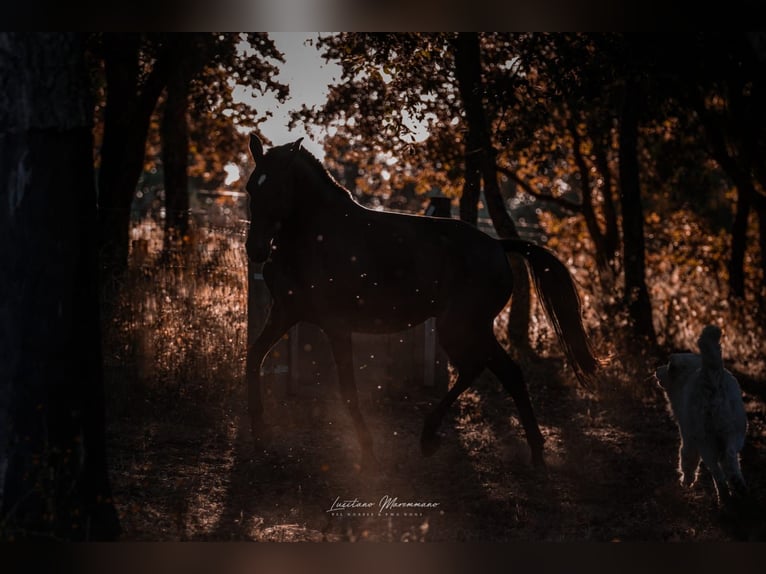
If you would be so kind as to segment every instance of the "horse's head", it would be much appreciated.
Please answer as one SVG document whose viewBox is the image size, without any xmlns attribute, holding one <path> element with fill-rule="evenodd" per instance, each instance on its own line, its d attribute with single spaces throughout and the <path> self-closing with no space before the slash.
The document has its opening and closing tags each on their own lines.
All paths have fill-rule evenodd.
<svg viewBox="0 0 766 574">
<path fill-rule="evenodd" d="M 291 163 L 300 149 L 302 138 L 290 144 L 276 147 L 264 153 L 261 140 L 255 135 L 251 135 L 249 147 L 256 166 L 248 181 L 246 188 L 250 198 L 250 212 L 251 222 L 246 247 L 249 258 L 258 263 L 265 261 L 269 257 L 272 241 L 293 209 L 294 201 L 293 185 L 294 181 L 290 168 Z"/>
</svg>

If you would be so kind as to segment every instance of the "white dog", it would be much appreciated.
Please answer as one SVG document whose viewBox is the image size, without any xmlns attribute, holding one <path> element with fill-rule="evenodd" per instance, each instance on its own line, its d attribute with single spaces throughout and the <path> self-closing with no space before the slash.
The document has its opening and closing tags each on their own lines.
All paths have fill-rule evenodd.
<svg viewBox="0 0 766 574">
<path fill-rule="evenodd" d="M 701 457 L 713 477 L 719 501 L 728 499 L 732 494 L 743 495 L 747 490 L 740 467 L 739 454 L 744 445 L 747 427 L 747 420 L 740 388 L 736 379 L 723 365 L 720 341 L 721 331 L 717 326 L 707 325 L 697 341 L 701 354 L 687 353 L 671 354 L 668 364 L 657 369 L 655 376 L 668 398 L 670 410 L 678 425 L 681 437 L 681 445 L 679 453 L 679 469 L 683 486 L 690 486 L 695 482 Z"/>
</svg>

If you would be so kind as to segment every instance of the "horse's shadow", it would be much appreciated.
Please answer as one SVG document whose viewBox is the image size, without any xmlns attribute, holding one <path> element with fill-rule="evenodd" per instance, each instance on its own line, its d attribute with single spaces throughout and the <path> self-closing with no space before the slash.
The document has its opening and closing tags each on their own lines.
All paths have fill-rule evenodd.
<svg viewBox="0 0 766 574">
<path fill-rule="evenodd" d="M 280 526 L 293 525 L 292 539 L 345 540 L 371 530 L 373 539 L 393 539 L 428 524 L 428 540 L 455 541 L 506 541 L 520 538 L 554 540 L 573 536 L 561 531 L 566 518 L 559 481 L 566 478 L 569 455 L 552 454 L 559 459 L 546 473 L 532 466 L 521 426 L 508 420 L 516 418 L 514 403 L 492 376 L 487 373 L 477 382 L 478 392 L 466 395 L 471 405 L 479 395 L 478 407 L 469 412 L 461 404 L 454 405 L 443 425 L 442 447 L 432 458 L 421 457 L 418 440 L 425 415 L 442 396 L 424 387 L 411 388 L 406 397 L 375 404 L 362 401 L 374 432 L 382 473 L 360 473 L 356 465 L 359 454 L 349 418 L 338 397 L 325 398 L 311 430 L 312 449 L 299 448 L 306 431 L 286 424 L 274 428 L 269 446 L 254 444 L 248 434 L 244 412 L 240 420 L 227 499 L 215 530 L 209 535 L 214 539 L 262 539 L 265 532 L 280 532 Z M 326 511 L 336 496 L 376 501 L 384 495 L 406 500 L 437 501 L 440 508 L 414 517 L 397 518 L 393 526 L 377 517 L 367 518 L 329 516 Z M 569 385 L 548 376 L 544 396 L 533 390 L 533 397 L 539 398 L 542 416 L 558 428 L 560 441 L 566 446 L 583 445 L 584 435 L 571 424 L 571 418 L 559 408 L 551 408 L 563 402 L 583 411 L 587 408 Z M 275 419 L 300 418 L 283 413 L 290 410 L 310 411 L 312 397 L 299 396 L 287 397 Z M 463 420 L 467 416 L 490 430 L 493 439 L 478 448 Z M 595 440 L 580 448 L 608 461 L 610 453 Z M 582 479 L 580 496 L 593 500 L 599 497 Z M 336 461 L 325 471 L 328 459 Z"/>
<path fill-rule="evenodd" d="M 420 387 L 408 394 L 408 398 L 374 402 L 362 400 L 374 434 L 380 467 L 377 471 L 359 468 L 360 454 L 350 417 L 339 399 L 326 397 L 319 404 L 311 397 L 300 396 L 286 397 L 272 418 L 279 421 L 298 420 L 297 424 L 286 422 L 272 428 L 270 440 L 255 443 L 249 435 L 245 413 L 240 413 L 226 498 L 216 526 L 203 538 L 217 540 L 295 540 L 328 541 L 365 539 L 383 541 L 420 540 L 503 540 L 508 532 L 517 530 L 518 524 L 509 524 L 519 507 L 514 500 L 495 500 L 482 484 L 481 475 L 452 431 L 448 430 L 441 450 L 431 458 L 422 458 L 418 440 L 425 412 L 441 397 L 432 390 Z M 371 516 L 335 514 L 327 512 L 337 497 L 376 503 Z M 378 504 L 384 495 L 402 502 L 438 503 L 438 507 L 378 514 Z M 303 415 L 285 415 L 287 410 L 299 410 Z M 534 472 L 527 461 L 526 470 L 516 469 L 527 474 Z M 529 450 L 519 442 L 519 450 Z"/>
<path fill-rule="evenodd" d="M 237 435 L 234 440 L 233 463 L 228 474 L 229 483 L 222 510 L 215 525 L 204 538 L 216 540 L 300 541 L 319 541 L 339 539 L 330 529 L 329 515 L 325 512 L 330 506 L 335 491 L 327 475 L 337 467 L 345 464 L 352 471 L 353 467 L 340 449 L 334 449 L 333 433 L 320 424 L 313 429 L 310 443 L 303 440 L 307 432 L 294 429 L 288 417 L 269 426 L 261 440 L 254 440 L 250 435 L 247 413 L 236 414 Z M 312 448 L 313 443 L 328 443 L 328 449 Z"/>
</svg>

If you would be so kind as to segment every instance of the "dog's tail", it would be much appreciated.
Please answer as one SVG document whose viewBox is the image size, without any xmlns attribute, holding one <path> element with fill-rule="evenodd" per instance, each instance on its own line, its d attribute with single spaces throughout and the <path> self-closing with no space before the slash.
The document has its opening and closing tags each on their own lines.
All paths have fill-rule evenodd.
<svg viewBox="0 0 766 574">
<path fill-rule="evenodd" d="M 703 330 L 697 342 L 699 347 L 702 360 L 703 367 L 707 370 L 714 373 L 722 373 L 724 368 L 722 357 L 722 353 L 720 341 L 721 337 L 721 329 L 713 325 L 707 325 Z"/>
</svg>

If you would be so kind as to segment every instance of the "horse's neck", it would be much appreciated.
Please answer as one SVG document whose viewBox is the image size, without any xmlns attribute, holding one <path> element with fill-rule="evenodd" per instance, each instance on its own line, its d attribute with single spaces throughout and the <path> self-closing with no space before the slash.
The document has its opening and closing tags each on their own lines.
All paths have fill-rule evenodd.
<svg viewBox="0 0 766 574">
<path fill-rule="evenodd" d="M 309 170 L 305 170 L 297 175 L 296 188 L 299 192 L 294 196 L 294 212 L 300 220 L 315 219 L 319 214 L 337 210 L 347 210 L 361 207 L 351 198 L 348 192 L 327 177 L 323 177 L 324 174 L 316 174 Z"/>
</svg>

